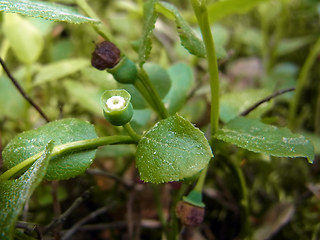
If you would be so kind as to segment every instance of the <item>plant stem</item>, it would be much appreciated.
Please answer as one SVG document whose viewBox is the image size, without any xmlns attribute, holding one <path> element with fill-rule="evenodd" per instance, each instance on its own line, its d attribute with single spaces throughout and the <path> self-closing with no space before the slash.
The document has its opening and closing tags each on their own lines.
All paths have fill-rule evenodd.
<svg viewBox="0 0 320 240">
<path fill-rule="evenodd" d="M 127 124 L 123 125 L 124 128 L 127 132 L 132 138 L 134 140 L 137 142 L 139 142 L 141 140 L 141 136 L 135 132 L 135 131 L 132 127 L 130 123 L 125 123 Z"/>
<path fill-rule="evenodd" d="M 163 229 L 166 229 L 167 224 L 167 220 L 166 220 L 164 215 L 163 212 L 163 206 L 161 196 L 161 185 L 152 185 L 152 188 L 153 190 L 156 203 L 156 210 Z"/>
<path fill-rule="evenodd" d="M 320 52 L 320 39 L 319 37 L 316 43 L 315 43 L 310 52 L 301 70 L 297 81 L 297 85 L 294 97 L 292 101 L 290 106 L 289 117 L 289 121 L 288 125 L 292 130 L 296 129 L 296 117 L 298 106 L 304 87 L 307 85 L 308 81 L 308 74 L 314 63 L 317 57 Z"/>
<path fill-rule="evenodd" d="M 249 219 L 249 205 L 248 194 L 245 179 L 241 169 L 240 169 L 239 165 L 234 162 L 236 161 L 234 161 L 228 157 L 222 161 L 226 164 L 231 171 L 233 176 L 237 177 L 237 182 L 239 183 L 240 187 L 241 198 L 240 202 L 241 208 L 241 222 L 242 224 L 241 231 L 240 235 L 241 239 L 250 238 L 251 233 Z"/>
<path fill-rule="evenodd" d="M 101 21 L 100 19 L 95 12 L 87 3 L 85 0 L 76 0 L 77 5 L 79 6 L 86 15 L 94 19 L 96 19 Z M 97 23 L 99 24 L 92 24 L 93 27 L 95 31 L 105 39 L 105 40 L 113 42 L 113 38 L 111 34 L 108 30 L 102 23 Z"/>
<path fill-rule="evenodd" d="M 206 175 L 208 170 L 208 166 L 206 166 L 201 172 L 197 182 L 194 188 L 194 190 L 201 193 L 203 189 L 204 184 Z"/>
<path fill-rule="evenodd" d="M 210 142 L 212 143 L 214 136 L 215 132 L 218 130 L 219 126 L 219 78 L 218 65 L 217 61 L 215 48 L 208 17 L 206 2 L 205 0 L 200 1 L 198 0 L 192 0 L 192 5 L 198 21 L 202 35 L 206 50 L 209 72 L 209 76 L 211 91 L 211 111 L 210 115 L 211 119 L 210 118 L 211 133 Z"/>
<path fill-rule="evenodd" d="M 178 224 L 178 220 L 175 213 L 175 209 L 177 204 L 182 198 L 185 194 L 189 187 L 189 185 L 183 182 L 180 188 L 177 193 L 173 196 L 173 198 L 171 202 L 170 213 L 170 221 L 167 225 L 167 232 L 166 230 L 167 238 L 169 240 L 176 240 L 177 238 L 179 225 Z"/>
<path fill-rule="evenodd" d="M 169 114 L 162 101 L 158 93 L 155 89 L 149 77 L 142 67 L 139 71 L 138 76 L 138 80 L 140 80 L 142 84 L 146 89 L 152 101 L 155 106 L 157 111 L 162 119 L 169 117 Z"/>
<path fill-rule="evenodd" d="M 138 143 L 129 136 L 106 136 L 108 137 L 103 137 L 72 142 L 56 146 L 54 148 L 51 155 L 52 158 L 61 154 L 71 152 L 87 150 L 96 148 L 100 146 L 106 145 L 130 143 Z M 40 152 L 21 162 L 15 166 L 11 168 L 5 172 L 0 176 L 0 181 L 7 180 L 14 175 L 20 171 L 24 169 L 33 163 L 39 158 L 40 158 L 43 153 L 43 151 Z"/>
<path fill-rule="evenodd" d="M 157 109 L 155 105 L 154 106 L 154 102 L 153 100 L 146 89 L 142 83 L 138 78 L 134 83 L 134 87 L 137 89 L 152 108 L 153 109 L 156 111 L 157 111 Z"/>
</svg>

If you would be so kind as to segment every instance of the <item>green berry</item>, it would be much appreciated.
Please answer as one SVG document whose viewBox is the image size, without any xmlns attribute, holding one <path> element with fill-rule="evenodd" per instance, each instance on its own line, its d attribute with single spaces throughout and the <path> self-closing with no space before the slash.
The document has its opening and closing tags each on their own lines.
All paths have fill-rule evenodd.
<svg viewBox="0 0 320 240">
<path fill-rule="evenodd" d="M 129 122 L 131 119 L 133 115 L 133 108 L 131 103 L 130 102 L 131 96 L 126 90 L 122 89 L 117 89 L 119 90 L 106 90 L 103 94 L 101 98 L 101 106 L 102 106 L 105 118 L 112 124 L 116 126 L 121 126 Z"/>
<path fill-rule="evenodd" d="M 107 70 L 108 72 L 112 74 L 115 80 L 121 83 L 127 84 L 130 83 L 134 83 L 134 82 L 137 78 L 137 68 L 135 64 L 131 60 L 124 56 L 117 65 L 112 68 Z"/>
</svg>

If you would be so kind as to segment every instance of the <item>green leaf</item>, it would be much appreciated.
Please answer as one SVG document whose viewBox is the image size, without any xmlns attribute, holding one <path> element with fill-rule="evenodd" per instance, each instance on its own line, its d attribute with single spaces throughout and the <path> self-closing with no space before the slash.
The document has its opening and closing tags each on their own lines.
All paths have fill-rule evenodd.
<svg viewBox="0 0 320 240">
<path fill-rule="evenodd" d="M 13 239 L 13 235 L 15 224 L 20 213 L 25 203 L 29 198 L 35 189 L 40 183 L 44 177 L 46 173 L 47 168 L 53 147 L 53 143 L 51 142 L 45 146 L 45 150 L 46 149 L 43 155 L 19 178 L 14 180 L 10 180 L 0 181 L 0 196 L 1 194 L 0 203 L 0 239 L 6 240 Z"/>
<path fill-rule="evenodd" d="M 151 35 L 154 29 L 156 20 L 157 20 L 158 15 L 156 11 L 155 10 L 155 4 L 156 4 L 158 0 L 149 0 L 145 2 L 144 7 L 144 13 L 143 30 L 142 37 L 140 41 L 139 56 L 139 65 L 141 66 L 145 63 L 149 56 L 151 51 L 152 47 Z"/>
<path fill-rule="evenodd" d="M 44 44 L 44 40 L 42 35 L 40 31 L 32 24 L 27 20 L 17 14 L 5 14 L 3 24 L 3 31 L 6 37 L 10 43 L 10 45 L 18 59 L 23 63 L 28 65 L 34 63 L 39 57 L 43 49 Z"/>
<path fill-rule="evenodd" d="M 242 112 L 257 102 L 271 94 L 270 91 L 262 89 L 248 89 L 250 90 L 239 91 L 225 94 L 221 97 L 220 104 L 220 117 L 223 122 L 228 122 L 238 116 Z M 258 118 L 264 113 L 269 110 L 272 105 L 271 101 L 264 103 L 254 110 L 248 115 L 251 117 Z"/>
<path fill-rule="evenodd" d="M 95 138 L 97 137 L 94 127 L 92 125 L 85 121 L 77 119 L 62 119 L 62 120 L 51 122 L 34 130 L 27 131 L 20 134 L 13 138 L 11 142 L 4 149 L 3 154 L 4 166 L 10 168 L 32 156 L 44 150 L 45 146 L 49 141 L 53 140 L 56 146 L 67 143 L 77 141 Z M 53 157 L 50 162 L 45 179 L 52 180 L 67 179 L 78 175 L 84 172 L 91 164 L 95 155 L 96 150 L 87 150 L 85 151 L 71 153 L 67 153 Z"/>
<path fill-rule="evenodd" d="M 177 181 L 194 175 L 207 166 L 212 156 L 211 149 L 204 135 L 200 130 L 196 128 L 188 121 L 178 115 L 174 115 L 164 120 L 159 121 L 155 126 L 144 134 L 137 147 L 136 159 L 136 163 L 139 170 L 141 179 L 146 182 L 159 183 L 173 181 Z"/>
<path fill-rule="evenodd" d="M 184 105 L 185 101 L 186 101 L 188 92 L 192 86 L 194 79 L 193 73 L 191 68 L 186 64 L 182 63 L 178 63 L 169 68 L 168 71 L 170 78 L 172 81 L 172 85 L 169 92 L 164 99 L 164 102 L 168 105 L 167 109 L 168 109 L 170 115 L 175 113 L 181 109 Z"/>
<path fill-rule="evenodd" d="M 77 13 L 75 9 L 61 4 L 58 4 L 41 1 L 19 0 L 0 0 L 0 11 L 11 13 L 19 13 L 27 16 L 34 17 L 38 17 L 46 19 L 55 21 L 59 21 L 77 24 L 84 23 L 95 23 L 100 21 L 90 18 L 86 17 L 78 13 Z"/>
<path fill-rule="evenodd" d="M 38 73 L 35 78 L 34 85 L 38 85 L 51 81 L 55 81 L 62 78 L 75 73 L 90 65 L 90 61 L 86 59 L 81 58 L 78 58 L 74 59 L 69 59 L 56 62 L 49 64 L 41 68 L 41 69 Z"/>
<path fill-rule="evenodd" d="M 190 53 L 199 57 L 205 57 L 206 55 L 206 51 L 205 47 L 203 43 L 194 33 L 190 27 L 187 23 L 182 17 L 177 8 L 173 5 L 169 3 L 165 2 L 159 2 L 157 5 L 157 11 L 161 12 L 162 13 L 170 19 L 174 19 L 176 24 L 181 43 L 181 45 L 187 49 Z"/>
<path fill-rule="evenodd" d="M 240 147 L 251 151 L 265 154 L 280 157 L 306 157 L 309 161 L 313 161 L 314 155 L 313 145 L 304 136 L 297 134 L 293 134 L 288 128 L 280 128 L 262 123 L 258 120 L 241 117 L 238 117 L 226 124 L 222 129 L 218 130 L 215 136 L 217 139 L 234 144 Z"/>
<path fill-rule="evenodd" d="M 249 11 L 259 4 L 267 1 L 269 0 L 245 0 L 247 1 L 239 0 L 223 0 L 225 1 L 220 1 L 213 3 L 208 6 L 208 10 L 209 20 L 212 22 L 216 21 L 224 17 L 234 14 L 243 14 Z"/>
</svg>

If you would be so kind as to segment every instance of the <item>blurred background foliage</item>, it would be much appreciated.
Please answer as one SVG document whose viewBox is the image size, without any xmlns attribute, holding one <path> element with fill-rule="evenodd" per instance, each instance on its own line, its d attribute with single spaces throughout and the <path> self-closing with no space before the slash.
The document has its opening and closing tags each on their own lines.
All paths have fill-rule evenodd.
<svg viewBox="0 0 320 240">
<path fill-rule="evenodd" d="M 219 62 L 221 89 L 221 122 L 226 123 L 254 103 L 276 91 L 295 86 L 301 70 L 312 47 L 320 36 L 320 4 L 318 0 L 270 0 L 261 2 L 255 8 L 242 14 L 227 14 L 217 19 L 213 15 L 211 21 Z M 118 88 L 116 81 L 105 71 L 101 72 L 91 67 L 90 59 L 96 43 L 102 41 L 89 24 L 76 25 L 26 17 L 8 21 L 5 13 L 0 14 L 0 54 L 22 86 L 43 109 L 51 119 L 74 117 L 87 120 L 94 124 L 99 135 L 121 134 L 122 130 L 109 125 L 104 119 L 99 106 L 99 98 L 104 90 Z M 250 198 L 250 213 L 254 239 L 320 239 L 320 186 L 319 182 L 320 126 L 320 72 L 318 56 L 308 75 L 308 83 L 304 88 L 299 104 L 295 131 L 304 133 L 315 143 L 316 161 L 311 165 L 304 159 L 275 158 L 254 153 L 217 142 L 218 158 L 230 157 L 241 164 L 245 176 Z M 88 173 L 73 179 L 60 182 L 56 192 L 63 212 L 89 188 L 92 194 L 68 218 L 62 229 L 71 228 L 78 220 L 98 208 L 111 202 L 116 204 L 109 212 L 96 218 L 75 235 L 74 239 L 161 239 L 161 229 L 155 203 L 160 199 L 164 215 L 168 216 L 173 196 L 182 188 L 180 183 L 160 185 L 161 196 L 156 196 L 153 186 L 140 182 L 134 164 L 134 147 L 122 146 L 100 148 L 92 168 L 99 168 L 116 176 L 135 187 L 127 189 L 120 181 Z M 171 78 L 182 72 L 186 74 L 188 95 L 180 96 L 186 100 L 186 104 L 177 107 L 180 113 L 205 131 L 209 121 L 209 87 L 206 60 L 193 57 L 181 46 L 174 22 L 160 15 L 153 36 L 153 46 L 149 61 L 167 70 Z M 188 239 L 236 239 L 241 225 L 238 200 L 239 192 L 237 180 L 221 161 L 212 161 L 208 174 L 205 189 L 206 214 L 204 223 L 192 231 Z M 96 0 L 88 2 L 112 34 L 118 47 L 132 60 L 138 60 L 137 48 L 143 29 L 143 0 Z M 43 125 L 44 121 L 23 99 L 4 73 L 0 69 L 0 132 L 2 149 L 17 133 Z M 54 218 L 52 191 L 52 185 L 46 181 L 35 191 L 21 219 L 46 225 Z M 248 116 L 280 126 L 287 126 L 288 109 L 294 93 L 289 93 L 262 105 Z M 154 124 L 155 115 L 148 108 L 136 108 L 132 125 L 139 131 L 144 131 Z M 190 1 L 171 0 L 183 16 L 200 36 Z M 21 60 L 19 47 L 25 44 L 33 56 L 28 63 Z M 76 6 L 74 0 L 66 0 L 59 3 Z M 176 63 L 184 63 L 180 69 Z M 210 0 L 209 6 L 217 1 Z M 183 84 L 177 86 L 178 91 Z"/>
</svg>

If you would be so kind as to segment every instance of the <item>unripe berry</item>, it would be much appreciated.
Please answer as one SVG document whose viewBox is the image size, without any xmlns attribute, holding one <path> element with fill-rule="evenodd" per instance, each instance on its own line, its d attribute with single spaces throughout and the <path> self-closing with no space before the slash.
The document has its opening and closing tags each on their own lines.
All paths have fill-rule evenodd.
<svg viewBox="0 0 320 240">
<path fill-rule="evenodd" d="M 133 115 L 133 108 L 131 103 L 130 102 L 131 97 L 130 95 L 126 90 L 122 89 L 117 89 L 119 90 L 106 90 L 103 94 L 101 98 L 101 104 L 105 118 L 112 124 L 116 126 L 120 126 L 125 124 L 129 122 L 131 119 Z"/>
</svg>

